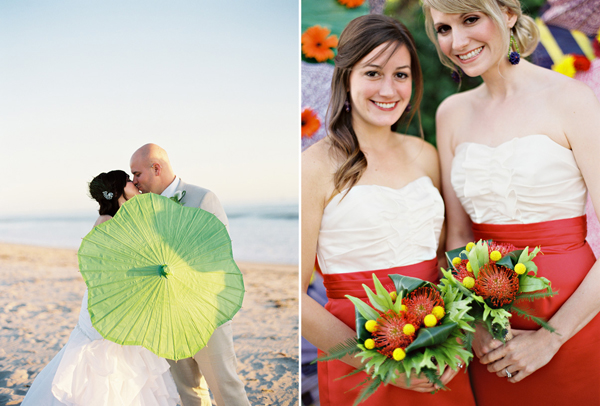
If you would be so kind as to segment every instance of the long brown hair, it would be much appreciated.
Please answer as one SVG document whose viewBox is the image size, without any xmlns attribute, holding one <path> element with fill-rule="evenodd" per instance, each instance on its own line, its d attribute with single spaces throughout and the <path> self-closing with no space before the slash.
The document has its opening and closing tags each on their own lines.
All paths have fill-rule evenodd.
<svg viewBox="0 0 600 406">
<path fill-rule="evenodd" d="M 407 127 L 416 113 L 420 117 L 419 108 L 423 93 L 423 82 L 421 69 L 413 38 L 409 31 L 402 23 L 390 17 L 377 14 L 369 14 L 357 18 L 351 21 L 341 33 L 339 43 L 331 85 L 331 97 L 328 109 L 329 123 L 329 137 L 331 141 L 331 151 L 337 157 L 341 157 L 342 163 L 334 175 L 334 194 L 341 192 L 347 186 L 349 190 L 357 183 L 367 167 L 367 161 L 362 151 L 352 125 L 352 114 L 345 109 L 345 103 L 349 96 L 348 92 L 350 75 L 353 67 L 381 44 L 387 44 L 380 54 L 384 52 L 391 47 L 394 53 L 400 46 L 406 46 L 411 58 L 411 73 L 413 84 L 412 107 L 410 112 L 405 111 L 399 120 L 391 128 L 395 130 L 400 120 L 407 119 Z"/>
</svg>

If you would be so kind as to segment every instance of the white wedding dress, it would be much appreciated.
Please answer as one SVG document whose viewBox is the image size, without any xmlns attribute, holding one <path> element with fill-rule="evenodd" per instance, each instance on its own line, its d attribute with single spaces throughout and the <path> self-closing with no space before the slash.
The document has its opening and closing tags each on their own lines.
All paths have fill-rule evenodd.
<svg viewBox="0 0 600 406">
<path fill-rule="evenodd" d="M 92 325 L 87 307 L 88 296 L 87 289 L 83 298 L 78 323 L 72 332 L 66 345 L 37 376 L 23 401 L 21 406 L 174 406 L 179 402 L 179 396 L 166 360 L 157 356 L 141 346 L 123 346 L 102 338 Z"/>
</svg>

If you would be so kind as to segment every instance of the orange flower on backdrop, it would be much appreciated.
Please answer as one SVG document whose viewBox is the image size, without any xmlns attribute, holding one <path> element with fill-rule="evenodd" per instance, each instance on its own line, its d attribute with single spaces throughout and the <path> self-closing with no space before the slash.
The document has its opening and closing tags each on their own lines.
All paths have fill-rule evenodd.
<svg viewBox="0 0 600 406">
<path fill-rule="evenodd" d="M 302 51 L 306 57 L 313 58 L 320 62 L 324 62 L 335 57 L 334 53 L 332 49 L 338 46 L 338 40 L 336 35 L 329 35 L 331 30 L 317 25 L 314 26 L 309 28 L 302 34 L 301 40 L 302 46 Z"/>
<path fill-rule="evenodd" d="M 349 8 L 355 8 L 361 6 L 364 2 L 364 0 L 338 0 L 339 3 Z"/>
<path fill-rule="evenodd" d="M 316 113 L 310 108 L 306 108 L 302 111 L 301 118 L 301 134 L 302 138 L 308 138 L 312 136 L 319 129 L 321 124 Z"/>
</svg>

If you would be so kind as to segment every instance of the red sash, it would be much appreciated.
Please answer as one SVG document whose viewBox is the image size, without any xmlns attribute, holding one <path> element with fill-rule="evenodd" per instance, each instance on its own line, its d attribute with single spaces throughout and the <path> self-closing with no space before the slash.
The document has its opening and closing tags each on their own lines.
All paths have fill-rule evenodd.
<svg viewBox="0 0 600 406">
<path fill-rule="evenodd" d="M 541 251 L 534 260 L 539 269 L 537 275 L 548 278 L 551 282 L 552 288 L 560 292 L 553 297 L 540 299 L 533 302 L 519 303 L 519 306 L 527 308 L 533 315 L 547 319 L 551 318 L 554 314 L 574 292 L 595 262 L 595 257 L 589 245 L 585 240 L 587 229 L 585 216 L 573 218 L 530 224 L 517 224 L 503 225 L 474 223 L 472 227 L 475 240 L 488 239 L 503 243 L 511 243 L 521 249 L 527 246 L 532 249 L 536 246 L 541 246 Z M 513 328 L 524 329 L 539 329 L 538 325 L 532 321 L 513 316 L 510 321 Z"/>
</svg>

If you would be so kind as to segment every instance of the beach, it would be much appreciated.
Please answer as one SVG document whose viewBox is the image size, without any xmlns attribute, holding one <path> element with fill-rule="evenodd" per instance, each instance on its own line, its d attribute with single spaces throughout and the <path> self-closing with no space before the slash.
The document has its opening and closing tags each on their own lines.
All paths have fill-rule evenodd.
<svg viewBox="0 0 600 406">
<path fill-rule="evenodd" d="M 35 377 L 63 346 L 77 322 L 85 285 L 78 270 L 77 251 L 73 249 L 50 248 L 0 243 L 0 405 L 19 405 Z M 244 276 L 246 291 L 243 306 L 233 320 L 234 341 L 238 362 L 238 373 L 245 385 L 251 405 L 295 405 L 299 404 L 298 299 L 298 266 L 237 262 Z"/>
</svg>

